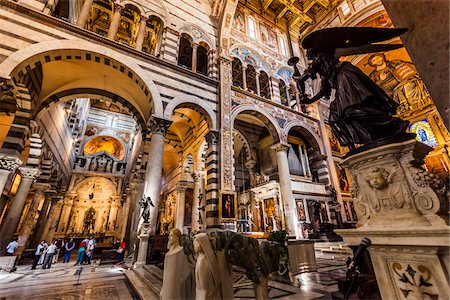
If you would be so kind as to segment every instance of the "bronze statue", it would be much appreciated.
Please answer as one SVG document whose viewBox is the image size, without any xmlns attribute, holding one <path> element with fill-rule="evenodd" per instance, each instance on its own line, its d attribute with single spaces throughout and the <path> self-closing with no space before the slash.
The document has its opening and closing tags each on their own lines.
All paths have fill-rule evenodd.
<svg viewBox="0 0 450 300">
<path fill-rule="evenodd" d="M 143 218 L 144 222 L 145 223 L 149 223 L 150 215 L 150 206 L 154 207 L 154 205 L 149 196 L 148 197 L 142 198 L 142 199 L 139 203 L 142 208 L 142 212 L 141 217 Z"/>
<path fill-rule="evenodd" d="M 329 124 L 342 146 L 348 146 L 352 151 L 359 144 L 367 144 L 385 138 L 403 135 L 409 123 L 393 116 L 399 104 L 392 100 L 388 95 L 357 67 L 348 62 L 339 62 L 340 56 L 377 52 L 397 49 L 403 46 L 398 44 L 370 44 L 383 41 L 399 36 L 407 30 L 405 29 L 370 28 L 364 27 L 358 28 L 349 27 L 329 28 L 313 32 L 304 38 L 302 45 L 307 51 L 307 56 L 310 61 L 307 69 L 302 75 L 296 65 L 298 58 L 293 56 L 287 63 L 296 69 L 292 79 L 296 81 L 302 103 L 309 104 L 323 98 L 329 99 L 332 89 L 336 89 L 335 98 L 330 105 Z M 319 92 L 311 98 L 306 95 L 304 83 L 308 78 L 317 79 L 317 73 L 321 79 L 321 87 Z"/>
</svg>

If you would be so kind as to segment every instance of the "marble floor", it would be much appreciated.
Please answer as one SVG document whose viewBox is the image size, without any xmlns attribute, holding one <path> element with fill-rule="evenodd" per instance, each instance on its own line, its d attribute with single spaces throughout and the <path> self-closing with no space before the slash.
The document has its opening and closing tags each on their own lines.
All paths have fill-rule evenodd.
<svg viewBox="0 0 450 300">
<path fill-rule="evenodd" d="M 73 263 L 66 264 L 60 263 L 52 264 L 52 269 L 41 269 L 31 270 L 31 265 L 19 266 L 14 273 L 8 273 L 0 272 L 0 299 L 59 299 L 63 300 L 80 299 L 106 299 L 111 300 L 134 299 L 139 299 L 134 290 L 128 283 L 124 274 L 122 268 L 111 265 L 99 266 L 94 265 L 90 266 L 73 266 Z"/>
<path fill-rule="evenodd" d="M 115 300 L 120 299 L 140 299 L 125 275 L 123 268 L 111 265 L 73 266 L 73 263 L 68 264 L 58 263 L 53 265 L 51 269 L 45 270 L 40 269 L 32 270 L 29 265 L 19 267 L 15 273 L 0 273 L 0 299 L 90 299 L 94 300 L 101 299 Z M 296 286 L 281 280 L 271 280 L 268 283 L 270 299 L 331 299 L 330 293 L 337 290 L 336 278 L 345 276 L 345 257 L 323 257 L 317 256 L 318 272 L 306 273 L 297 276 L 300 283 Z M 234 291 L 235 299 L 254 299 L 254 293 L 253 286 L 242 271 L 235 270 L 233 274 L 234 280 Z"/>
</svg>

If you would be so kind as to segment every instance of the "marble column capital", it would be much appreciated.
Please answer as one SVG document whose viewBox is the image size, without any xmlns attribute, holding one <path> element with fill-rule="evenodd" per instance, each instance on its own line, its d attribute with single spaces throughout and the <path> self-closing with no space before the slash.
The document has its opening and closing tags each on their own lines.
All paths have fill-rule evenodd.
<svg viewBox="0 0 450 300">
<path fill-rule="evenodd" d="M 142 16 L 141 14 L 140 19 L 141 24 L 145 22 L 146 23 L 147 22 L 149 18 L 146 16 Z"/>
<path fill-rule="evenodd" d="M 159 134 L 165 136 L 167 132 L 168 129 L 172 123 L 172 121 L 160 118 L 154 117 L 153 117 L 151 122 L 150 129 L 153 134 Z"/>
<path fill-rule="evenodd" d="M 202 176 L 203 174 L 200 172 L 194 172 L 193 174 L 192 172 L 192 177 L 194 181 L 194 182 L 198 182 Z"/>
<path fill-rule="evenodd" d="M 256 162 L 256 161 L 252 159 L 250 161 L 249 159 L 246 163 L 245 161 L 245 166 L 246 166 L 248 170 L 253 170 L 254 166 L 255 168 Z"/>
<path fill-rule="evenodd" d="M 41 171 L 37 168 L 23 167 L 19 167 L 20 172 L 22 177 L 25 178 L 29 178 L 34 179 L 38 177 L 41 173 Z"/>
<path fill-rule="evenodd" d="M 0 155 L 0 169 L 6 170 L 9 171 L 15 171 L 18 166 L 22 164 L 22 161 L 18 158 L 14 156 L 9 156 L 1 154 Z"/>
<path fill-rule="evenodd" d="M 218 142 L 219 132 L 215 131 L 209 131 L 205 136 L 205 138 L 209 146 L 212 145 L 218 145 Z"/>
<path fill-rule="evenodd" d="M 278 153 L 279 152 L 287 152 L 288 148 L 289 150 L 290 145 L 289 144 L 281 143 L 277 143 L 279 144 L 275 144 L 270 147 L 270 148 L 274 150 Z"/>
<path fill-rule="evenodd" d="M 178 184 L 177 191 L 180 193 L 184 193 L 186 191 L 187 187 L 187 182 L 185 181 L 180 181 Z"/>
<path fill-rule="evenodd" d="M 115 3 L 114 6 L 114 12 L 121 13 L 123 11 L 124 7 L 125 6 L 120 5 Z"/>
<path fill-rule="evenodd" d="M 192 48 L 198 48 L 199 44 L 195 42 L 192 42 L 191 44 Z"/>
</svg>

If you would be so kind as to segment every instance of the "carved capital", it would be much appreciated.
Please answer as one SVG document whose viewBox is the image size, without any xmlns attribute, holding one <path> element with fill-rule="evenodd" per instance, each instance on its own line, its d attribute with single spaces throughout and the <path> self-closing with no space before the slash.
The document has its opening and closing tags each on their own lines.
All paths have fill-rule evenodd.
<svg viewBox="0 0 450 300">
<path fill-rule="evenodd" d="M 124 7 L 120 5 L 116 4 L 114 4 L 114 12 L 121 13 L 123 11 Z"/>
<path fill-rule="evenodd" d="M 219 133 L 214 131 L 209 131 L 205 136 L 205 138 L 208 144 L 208 146 L 217 146 L 218 144 L 218 139 Z"/>
<path fill-rule="evenodd" d="M 40 170 L 36 168 L 24 167 L 19 167 L 20 172 L 23 178 L 30 178 L 34 179 L 38 177 L 41 173 L 41 171 Z"/>
<path fill-rule="evenodd" d="M 276 144 L 272 146 L 271 145 L 271 149 L 275 150 L 276 152 L 280 152 L 282 151 L 287 152 L 287 151 L 289 148 L 290 147 L 289 144 L 279 143 L 277 144 Z"/>
<path fill-rule="evenodd" d="M 170 126 L 172 122 L 168 120 L 163 119 L 154 117 L 152 120 L 151 128 L 151 132 L 154 134 L 159 134 L 165 136 L 167 132 L 167 131 Z"/>
<path fill-rule="evenodd" d="M 11 171 L 15 171 L 18 166 L 22 164 L 22 162 L 19 158 L 12 156 L 8 156 L 0 154 L 0 169 Z"/>
<path fill-rule="evenodd" d="M 193 174 L 192 172 L 192 177 L 194 180 L 194 182 L 198 182 L 200 179 L 201 177 L 202 179 L 202 173 L 198 172 L 194 172 Z"/>
<path fill-rule="evenodd" d="M 189 182 L 184 181 L 180 181 L 178 184 L 177 190 L 179 193 L 183 193 L 185 192 L 187 188 L 187 183 Z"/>
</svg>

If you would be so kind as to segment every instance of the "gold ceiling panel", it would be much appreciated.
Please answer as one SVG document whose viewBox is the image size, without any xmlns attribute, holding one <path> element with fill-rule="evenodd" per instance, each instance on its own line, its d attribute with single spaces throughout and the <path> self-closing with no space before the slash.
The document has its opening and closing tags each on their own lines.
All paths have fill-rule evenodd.
<svg viewBox="0 0 450 300">
<path fill-rule="evenodd" d="M 240 0 L 240 3 L 254 12 L 260 15 L 280 28 L 285 29 L 286 22 L 289 22 L 291 32 L 297 32 L 300 34 L 304 34 L 312 29 L 313 26 L 318 23 L 327 15 L 340 4 L 344 0 Z"/>
</svg>

